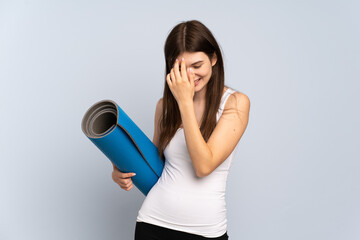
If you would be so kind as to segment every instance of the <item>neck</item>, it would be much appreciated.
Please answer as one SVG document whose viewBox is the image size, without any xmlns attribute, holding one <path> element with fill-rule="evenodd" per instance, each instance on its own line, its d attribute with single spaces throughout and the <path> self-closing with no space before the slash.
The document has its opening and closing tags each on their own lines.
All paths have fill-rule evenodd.
<svg viewBox="0 0 360 240">
<path fill-rule="evenodd" d="M 194 103 L 196 104 L 200 104 L 204 102 L 205 102 L 206 94 L 206 86 L 204 86 L 200 91 L 196 92 L 195 93 L 193 99 Z"/>
</svg>

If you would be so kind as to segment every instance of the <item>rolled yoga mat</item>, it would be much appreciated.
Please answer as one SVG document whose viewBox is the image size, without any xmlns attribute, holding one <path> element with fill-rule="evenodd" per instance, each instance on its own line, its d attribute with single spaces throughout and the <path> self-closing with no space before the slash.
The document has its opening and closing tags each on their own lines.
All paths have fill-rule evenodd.
<svg viewBox="0 0 360 240">
<path fill-rule="evenodd" d="M 82 120 L 82 131 L 108 158 L 121 172 L 135 172 L 136 176 L 132 177 L 133 184 L 146 196 L 150 190 L 158 180 L 164 167 L 164 160 L 161 159 L 157 148 L 152 142 L 115 102 L 110 100 L 102 100 L 91 106 L 85 114 Z"/>
</svg>

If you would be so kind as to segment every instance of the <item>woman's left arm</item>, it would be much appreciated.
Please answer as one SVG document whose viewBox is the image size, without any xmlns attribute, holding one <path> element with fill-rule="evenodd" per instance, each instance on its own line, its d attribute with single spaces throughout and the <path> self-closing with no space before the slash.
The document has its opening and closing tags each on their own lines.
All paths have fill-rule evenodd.
<svg viewBox="0 0 360 240">
<path fill-rule="evenodd" d="M 183 58 L 181 61 L 181 73 L 179 70 L 179 62 L 177 59 L 166 79 L 168 85 L 178 104 L 180 112 L 187 146 L 193 166 L 198 177 L 205 177 L 215 170 L 227 158 L 237 145 L 247 126 L 249 116 L 250 102 L 248 97 L 244 94 L 237 92 L 230 95 L 227 100 L 221 117 L 207 142 L 206 143 L 201 133 L 196 119 L 193 102 L 194 90 L 194 73 L 189 68 L 189 78 L 186 69 Z"/>
<path fill-rule="evenodd" d="M 236 92 L 229 96 L 226 102 L 223 113 L 218 122 L 210 137 L 206 143 L 200 131 L 195 115 L 193 103 L 192 101 L 188 101 L 180 102 L 179 106 L 184 130 L 187 147 L 197 176 L 200 177 L 205 177 L 214 171 L 217 167 L 223 163 L 235 148 L 243 134 L 247 126 L 249 117 L 250 103 L 249 98 L 244 94 Z"/>
</svg>

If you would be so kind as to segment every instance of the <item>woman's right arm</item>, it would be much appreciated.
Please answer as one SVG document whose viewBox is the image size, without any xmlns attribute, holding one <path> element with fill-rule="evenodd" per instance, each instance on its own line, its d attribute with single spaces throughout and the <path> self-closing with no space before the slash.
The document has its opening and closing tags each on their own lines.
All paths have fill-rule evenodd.
<svg viewBox="0 0 360 240">
<path fill-rule="evenodd" d="M 158 145 L 160 137 L 160 119 L 162 112 L 162 108 L 163 108 L 162 104 L 163 98 L 162 98 L 158 100 L 155 112 L 154 123 L 154 128 L 153 143 L 157 148 L 158 146 Z"/>
<path fill-rule="evenodd" d="M 133 183 L 131 177 L 135 176 L 135 174 L 133 173 L 127 173 L 121 172 L 112 162 L 113 166 L 112 178 L 115 183 L 116 183 L 123 189 L 127 191 L 131 190 L 133 187 Z M 154 130 L 153 141 L 152 141 L 155 146 L 158 147 L 159 139 L 160 135 L 159 124 L 160 117 L 162 113 L 162 97 L 157 103 L 155 112 L 154 123 Z"/>
</svg>

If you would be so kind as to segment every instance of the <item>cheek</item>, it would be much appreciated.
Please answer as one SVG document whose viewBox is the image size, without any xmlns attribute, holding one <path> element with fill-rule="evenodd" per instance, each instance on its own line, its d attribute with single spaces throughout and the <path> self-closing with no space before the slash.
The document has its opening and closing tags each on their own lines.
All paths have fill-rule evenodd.
<svg viewBox="0 0 360 240">
<path fill-rule="evenodd" d="M 211 75 L 211 67 L 210 69 L 208 68 L 202 68 L 198 69 L 193 69 L 195 70 L 195 74 L 200 76 L 203 77 L 208 76 L 206 75 Z"/>
</svg>

